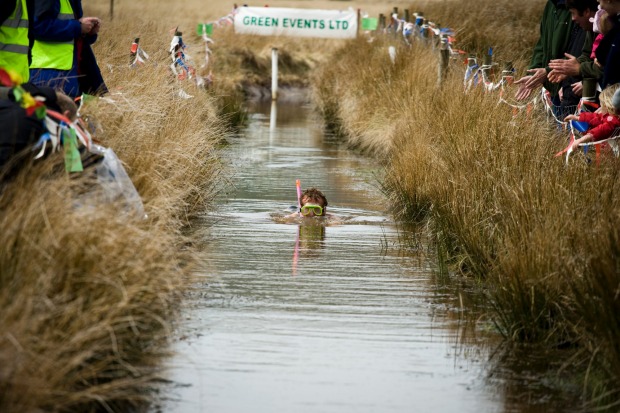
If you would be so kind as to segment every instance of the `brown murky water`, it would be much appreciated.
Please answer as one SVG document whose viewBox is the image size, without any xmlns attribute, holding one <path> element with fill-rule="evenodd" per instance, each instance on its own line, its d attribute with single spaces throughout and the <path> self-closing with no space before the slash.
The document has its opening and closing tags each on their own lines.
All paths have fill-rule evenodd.
<svg viewBox="0 0 620 413">
<path fill-rule="evenodd" d="M 380 166 L 341 147 L 336 141 L 325 136 L 320 122 L 305 105 L 280 103 L 275 126 L 268 105 L 254 107 L 247 129 L 223 150 L 233 166 L 235 189 L 225 196 L 218 211 L 209 218 L 212 226 L 205 241 L 209 253 L 203 282 L 181 327 L 184 339 L 175 343 L 176 356 L 170 361 L 170 387 L 160 410 L 166 412 L 476 412 L 531 412 L 562 411 L 543 385 L 535 386 L 523 376 L 504 379 L 495 362 L 489 362 L 497 336 L 491 332 L 473 334 L 462 319 L 454 288 L 437 285 L 429 261 L 402 250 L 399 241 L 403 234 L 385 211 L 384 200 L 376 185 Z M 301 179 L 302 187 L 319 186 L 328 196 L 329 210 L 343 222 L 285 223 L 281 219 L 296 202 L 295 179 Z"/>
</svg>

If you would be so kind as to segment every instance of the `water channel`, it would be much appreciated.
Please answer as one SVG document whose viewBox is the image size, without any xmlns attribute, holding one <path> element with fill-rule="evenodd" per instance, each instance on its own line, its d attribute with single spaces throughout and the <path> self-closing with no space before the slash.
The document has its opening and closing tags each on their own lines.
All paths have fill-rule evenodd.
<svg viewBox="0 0 620 413">
<path fill-rule="evenodd" d="M 479 344 L 497 338 L 491 331 L 470 338 L 454 289 L 439 285 L 433 276 L 432 261 L 402 249 L 399 242 L 404 232 L 391 220 L 378 185 L 379 165 L 344 148 L 337 140 L 325 135 L 320 121 L 307 104 L 279 103 L 276 117 L 268 105 L 253 105 L 247 128 L 223 150 L 231 164 L 234 189 L 223 196 L 217 211 L 209 216 L 204 279 L 181 325 L 182 338 L 173 345 L 176 355 L 169 363 L 171 386 L 159 411 L 184 413 L 273 412 L 537 412 L 554 411 L 551 400 L 544 400 L 545 389 L 532 390 L 526 382 L 507 381 L 490 374 L 493 346 Z M 295 179 L 300 179 L 303 189 L 314 185 L 324 191 L 329 201 L 328 211 L 340 219 L 326 223 L 298 223 L 281 220 L 296 203 Z"/>
</svg>

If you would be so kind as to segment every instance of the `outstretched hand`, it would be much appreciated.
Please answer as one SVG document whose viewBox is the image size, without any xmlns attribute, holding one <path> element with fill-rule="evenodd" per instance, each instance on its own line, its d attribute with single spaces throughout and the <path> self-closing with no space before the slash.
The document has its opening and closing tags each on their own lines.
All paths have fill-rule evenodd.
<svg viewBox="0 0 620 413">
<path fill-rule="evenodd" d="M 553 83 L 559 83 L 566 79 L 567 79 L 567 75 L 562 73 L 555 70 L 552 70 L 547 76 L 548 80 Z"/>
<path fill-rule="evenodd" d="M 590 141 L 593 137 L 594 136 L 588 133 L 589 134 L 584 135 L 580 138 L 575 140 L 572 145 L 570 150 L 572 151 L 576 151 L 579 147 L 580 144 L 586 142 Z"/>
<path fill-rule="evenodd" d="M 572 77 L 580 75 L 580 64 L 575 56 L 565 53 L 566 59 L 554 59 L 549 62 L 549 66 L 552 71 L 560 75 L 563 75 L 567 77 Z"/>
<path fill-rule="evenodd" d="M 534 69 L 530 69 L 526 72 L 530 73 L 529 75 L 525 76 L 514 82 L 514 84 L 520 85 L 515 95 L 515 100 L 524 100 L 528 98 L 532 93 L 534 89 L 541 85 L 546 77 L 546 69 L 542 68 L 538 68 Z"/>
<path fill-rule="evenodd" d="M 528 88 L 523 84 L 521 84 L 517 90 L 515 94 L 515 99 L 519 101 L 527 99 L 531 95 L 533 90 L 529 88 Z"/>
<path fill-rule="evenodd" d="M 529 69 L 527 72 L 531 74 L 530 78 L 525 82 L 525 86 L 531 89 L 533 89 L 541 85 L 544 81 L 546 79 L 547 73 L 545 68 L 537 68 L 533 69 Z"/>
</svg>

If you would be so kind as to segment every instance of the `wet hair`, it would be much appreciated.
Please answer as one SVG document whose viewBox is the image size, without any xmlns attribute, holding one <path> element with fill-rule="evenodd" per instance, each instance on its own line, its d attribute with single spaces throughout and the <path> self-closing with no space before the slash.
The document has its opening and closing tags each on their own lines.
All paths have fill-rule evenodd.
<svg viewBox="0 0 620 413">
<path fill-rule="evenodd" d="M 327 206 L 328 202 L 325 196 L 319 189 L 312 187 L 313 188 L 306 189 L 301 196 L 302 206 L 306 203 L 303 202 L 304 199 L 316 201 L 322 204 L 323 207 Z"/>
<path fill-rule="evenodd" d="M 586 9 L 588 9 L 593 12 L 596 12 L 598 9 L 598 0 L 566 0 L 566 7 L 570 9 L 576 9 L 579 13 L 580 17 L 584 13 Z"/>
<path fill-rule="evenodd" d="M 620 83 L 606 87 L 602 92 L 599 97 L 600 103 L 602 108 L 605 113 L 620 115 L 620 107 L 617 108 L 613 106 L 612 100 L 615 92 L 620 89 Z"/>
</svg>

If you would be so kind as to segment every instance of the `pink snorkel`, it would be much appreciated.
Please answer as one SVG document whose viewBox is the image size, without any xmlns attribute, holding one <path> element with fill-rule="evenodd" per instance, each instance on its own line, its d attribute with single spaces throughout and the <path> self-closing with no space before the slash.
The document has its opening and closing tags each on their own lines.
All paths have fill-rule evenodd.
<svg viewBox="0 0 620 413">
<path fill-rule="evenodd" d="M 300 227 L 298 226 L 296 239 L 293 258 L 293 263 L 292 274 L 294 277 L 297 273 L 297 265 L 299 257 L 300 239 Z M 298 212 L 301 217 L 301 188 L 300 179 L 296 179 L 296 184 L 298 203 Z"/>
<path fill-rule="evenodd" d="M 298 202 L 298 212 L 301 217 L 301 194 L 301 186 L 300 181 L 298 178 L 296 181 L 297 196 Z"/>
</svg>

